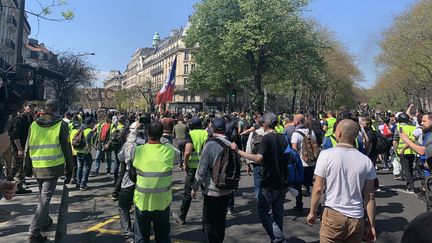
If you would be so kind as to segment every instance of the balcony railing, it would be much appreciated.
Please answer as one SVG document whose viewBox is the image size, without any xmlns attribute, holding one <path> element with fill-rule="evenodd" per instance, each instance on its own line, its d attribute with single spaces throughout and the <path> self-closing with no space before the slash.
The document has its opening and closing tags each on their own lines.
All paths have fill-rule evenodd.
<svg viewBox="0 0 432 243">
<path fill-rule="evenodd" d="M 10 49 L 15 50 L 15 43 L 10 39 L 6 39 L 5 42 L 5 46 L 8 48 L 12 48 Z"/>
<path fill-rule="evenodd" d="M 7 18 L 7 23 L 10 24 L 16 28 L 17 27 L 17 23 L 16 19 L 13 15 L 9 15 Z"/>
<path fill-rule="evenodd" d="M 162 66 L 158 66 L 150 70 L 150 74 L 154 76 L 158 74 L 163 72 L 163 70 Z"/>
</svg>

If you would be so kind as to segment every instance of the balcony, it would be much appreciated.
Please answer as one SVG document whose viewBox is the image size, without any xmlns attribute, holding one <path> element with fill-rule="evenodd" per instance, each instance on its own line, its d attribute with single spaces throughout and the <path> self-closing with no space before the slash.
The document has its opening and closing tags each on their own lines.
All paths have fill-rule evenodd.
<svg viewBox="0 0 432 243">
<path fill-rule="evenodd" d="M 8 26 L 16 28 L 17 27 L 17 23 L 16 19 L 13 15 L 9 15 L 7 18 L 7 22 Z"/>
<path fill-rule="evenodd" d="M 6 39 L 5 42 L 5 46 L 8 48 L 13 49 L 11 50 L 15 51 L 15 43 L 10 39 Z"/>
<path fill-rule="evenodd" d="M 153 76 L 157 75 L 158 74 L 163 72 L 163 70 L 162 66 L 158 66 L 150 70 L 150 74 Z"/>
</svg>

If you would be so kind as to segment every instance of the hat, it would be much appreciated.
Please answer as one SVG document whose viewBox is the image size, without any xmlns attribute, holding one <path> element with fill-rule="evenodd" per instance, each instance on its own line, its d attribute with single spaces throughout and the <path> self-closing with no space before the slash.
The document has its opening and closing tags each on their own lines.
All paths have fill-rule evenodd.
<svg viewBox="0 0 432 243">
<path fill-rule="evenodd" d="M 126 120 L 126 116 L 124 115 L 119 115 L 118 117 L 118 121 L 124 122 Z"/>
<path fill-rule="evenodd" d="M 277 121 L 277 117 L 274 113 L 268 112 L 266 113 L 262 116 L 261 117 L 261 121 L 270 125 L 275 124 Z"/>
<path fill-rule="evenodd" d="M 217 132 L 225 132 L 226 126 L 225 120 L 222 118 L 214 118 L 212 122 L 214 130 Z"/>
<path fill-rule="evenodd" d="M 54 108 L 58 108 L 60 107 L 60 103 L 59 100 L 55 99 L 49 99 L 45 102 L 45 106 L 53 106 Z"/>
<path fill-rule="evenodd" d="M 191 126 L 194 128 L 201 128 L 202 126 L 202 122 L 201 118 L 200 118 L 196 116 L 194 116 L 190 121 Z"/>
</svg>

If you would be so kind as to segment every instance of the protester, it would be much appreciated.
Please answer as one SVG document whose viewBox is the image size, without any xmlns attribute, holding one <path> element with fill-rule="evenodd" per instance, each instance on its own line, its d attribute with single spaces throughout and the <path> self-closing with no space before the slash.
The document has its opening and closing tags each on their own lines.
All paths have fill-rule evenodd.
<svg viewBox="0 0 432 243">
<path fill-rule="evenodd" d="M 156 242 L 170 242 L 170 225 L 169 221 L 170 205 L 172 198 L 171 186 L 172 180 L 172 172 L 174 164 L 175 152 L 172 146 L 161 144 L 160 140 L 163 133 L 163 127 L 160 122 L 154 121 L 149 125 L 147 134 L 149 139 L 146 144 L 136 147 L 133 160 L 133 166 L 136 170 L 137 177 L 134 194 L 135 216 L 134 230 L 135 242 L 140 243 L 150 241 L 151 225 L 153 225 Z"/>
<path fill-rule="evenodd" d="M 31 175 L 31 171 L 37 180 L 39 188 L 39 202 L 33 219 L 29 228 L 29 234 L 28 238 L 29 242 L 42 242 L 46 240 L 47 236 L 42 236 L 41 231 L 48 229 L 52 224 L 53 220 L 49 216 L 49 208 L 51 199 L 56 187 L 58 178 L 66 173 L 67 176 L 72 169 L 72 155 L 71 146 L 69 142 L 69 129 L 67 123 L 63 121 L 58 112 L 61 103 L 55 99 L 46 100 L 44 114 L 33 122 L 29 130 L 29 134 L 26 145 L 25 156 L 25 171 L 26 175 Z M 65 183 L 69 182 L 71 178 L 66 178 Z"/>
<path fill-rule="evenodd" d="M 226 131 L 226 124 L 223 118 L 215 118 L 212 122 L 214 130 L 213 138 L 207 142 L 201 153 L 201 158 L 195 176 L 196 181 L 192 187 L 192 196 L 194 199 L 200 186 L 204 184 L 204 198 L 202 216 L 202 222 L 205 235 L 207 239 L 210 243 L 219 243 L 223 242 L 225 234 L 225 226 L 226 216 L 229 200 L 234 190 L 221 189 L 216 186 L 212 178 L 212 170 L 216 161 L 220 156 L 223 151 L 223 148 L 215 139 L 219 140 L 227 146 L 230 146 L 231 143 L 225 133 Z"/>
<path fill-rule="evenodd" d="M 88 190 L 87 182 L 88 182 L 89 175 L 91 168 L 92 160 L 92 156 L 91 152 L 93 143 L 93 132 L 91 126 L 93 123 L 93 119 L 90 117 L 84 119 L 84 122 L 79 129 L 83 132 L 82 139 L 84 139 L 85 144 L 84 148 L 77 150 L 77 164 L 78 162 L 76 177 L 76 187 L 82 191 Z"/>
<path fill-rule="evenodd" d="M 286 181 L 287 177 L 287 164 L 288 160 L 285 156 L 284 151 L 288 144 L 285 136 L 277 133 L 274 130 L 277 123 L 277 116 L 272 113 L 265 113 L 262 118 L 264 131 L 267 133 L 263 137 L 257 154 L 252 154 L 239 150 L 235 143 L 232 144 L 232 148 L 242 157 L 254 161 L 263 165 L 263 172 L 260 191 L 258 197 L 258 211 L 261 222 L 272 242 L 284 242 L 286 239 L 283 233 L 283 206 L 287 189 L 287 185 Z M 270 216 L 270 209 L 272 214 Z"/>
<path fill-rule="evenodd" d="M 335 134 L 338 142 L 336 146 L 330 149 L 321 152 L 316 165 L 315 174 L 315 179 L 311 201 L 311 207 L 306 221 L 311 225 L 315 223 L 317 216 L 317 210 L 325 189 L 325 196 L 323 200 L 324 210 L 322 216 L 320 232 L 320 242 L 361 242 L 364 235 L 365 222 L 364 221 L 364 212 L 366 209 L 368 222 L 373 241 L 376 241 L 375 218 L 375 213 L 374 180 L 377 176 L 372 163 L 369 158 L 364 155 L 354 148 L 353 144 L 359 132 L 359 126 L 353 121 L 347 119 L 341 121 L 337 126 Z"/>
<path fill-rule="evenodd" d="M 182 119 L 180 118 L 177 122 L 173 129 L 173 135 L 175 136 L 174 145 L 181 153 L 181 161 L 179 165 L 179 169 L 183 170 L 184 168 L 183 161 L 184 163 L 184 151 L 185 147 L 187 130 L 187 126 L 188 120 L 186 116 L 185 115 Z"/>
</svg>

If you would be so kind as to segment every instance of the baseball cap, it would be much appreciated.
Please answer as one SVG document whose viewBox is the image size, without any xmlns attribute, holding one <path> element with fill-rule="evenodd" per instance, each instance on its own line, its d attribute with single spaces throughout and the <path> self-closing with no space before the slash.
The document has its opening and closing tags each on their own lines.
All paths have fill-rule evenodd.
<svg viewBox="0 0 432 243">
<path fill-rule="evenodd" d="M 270 125 L 276 123 L 277 121 L 277 117 L 274 113 L 268 112 L 266 113 L 262 116 L 261 117 L 261 121 Z"/>
<path fill-rule="evenodd" d="M 222 118 L 216 118 L 214 119 L 213 119 L 212 123 L 213 125 L 213 129 L 214 127 L 215 131 L 220 132 L 225 132 L 226 126 L 225 120 Z"/>
<path fill-rule="evenodd" d="M 191 126 L 195 128 L 201 128 L 202 126 L 202 122 L 201 118 L 200 118 L 196 116 L 194 116 L 190 121 Z"/>
</svg>

